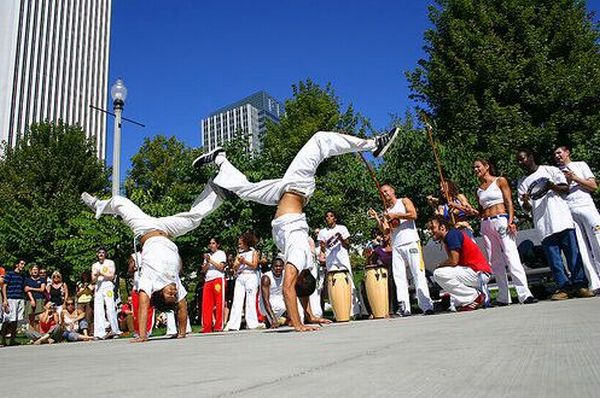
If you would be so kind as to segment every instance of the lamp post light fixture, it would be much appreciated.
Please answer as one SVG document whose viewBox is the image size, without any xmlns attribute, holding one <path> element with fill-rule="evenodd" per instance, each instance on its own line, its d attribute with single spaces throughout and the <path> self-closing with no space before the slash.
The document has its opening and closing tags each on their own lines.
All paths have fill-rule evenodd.
<svg viewBox="0 0 600 398">
<path fill-rule="evenodd" d="M 120 193 L 120 158 L 121 136 L 121 129 L 122 113 L 127 95 L 127 89 L 122 79 L 118 79 L 111 87 L 111 96 L 113 100 L 113 106 L 115 117 L 113 143 L 113 156 L 112 185 L 112 196 L 118 196 Z"/>
</svg>

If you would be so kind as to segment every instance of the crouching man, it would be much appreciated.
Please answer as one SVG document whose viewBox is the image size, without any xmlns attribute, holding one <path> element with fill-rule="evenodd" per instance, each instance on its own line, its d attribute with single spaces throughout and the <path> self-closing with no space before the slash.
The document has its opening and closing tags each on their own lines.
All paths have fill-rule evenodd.
<svg viewBox="0 0 600 398">
<path fill-rule="evenodd" d="M 448 256 L 447 260 L 439 264 L 434 272 L 434 279 L 443 289 L 451 295 L 451 300 L 457 311 L 469 311 L 477 309 L 484 304 L 486 297 L 484 291 L 491 273 L 490 265 L 477 245 L 466 233 L 451 226 L 449 221 L 439 215 L 429 221 L 428 226 L 435 241 L 443 242 Z"/>
</svg>

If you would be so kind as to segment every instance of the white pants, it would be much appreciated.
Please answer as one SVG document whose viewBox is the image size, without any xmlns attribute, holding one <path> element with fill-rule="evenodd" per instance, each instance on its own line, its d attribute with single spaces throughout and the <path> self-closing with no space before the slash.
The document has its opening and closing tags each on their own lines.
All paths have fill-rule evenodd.
<svg viewBox="0 0 600 398">
<path fill-rule="evenodd" d="M 131 228 L 135 235 L 144 234 L 153 230 L 160 230 L 165 232 L 171 237 L 175 237 L 180 236 L 198 227 L 202 219 L 208 215 L 222 203 L 222 199 L 213 191 L 210 185 L 206 184 L 205 188 L 190 211 L 176 214 L 176 215 L 164 217 L 152 217 L 143 212 L 140 208 L 128 199 L 120 196 L 116 196 L 106 200 L 98 200 L 96 204 L 96 218 L 103 214 L 112 214 L 120 216 L 127 225 Z"/>
<path fill-rule="evenodd" d="M 411 309 L 408 288 L 408 283 L 406 271 L 406 267 L 408 266 L 412 275 L 417 295 L 418 304 L 422 311 L 432 310 L 433 306 L 425 273 L 425 269 L 422 257 L 420 246 L 418 242 L 414 242 L 402 245 L 394 245 L 392 253 L 392 264 L 394 281 L 396 285 L 397 299 L 398 303 L 404 303 L 406 312 L 410 313 Z"/>
<path fill-rule="evenodd" d="M 315 291 L 310 295 L 309 299 L 310 307 L 312 312 L 315 317 L 323 317 L 323 312 L 321 306 L 321 297 L 322 277 L 318 271 L 318 265 L 313 264 L 313 266 L 311 270 L 311 274 L 315 277 L 316 281 Z"/>
<path fill-rule="evenodd" d="M 256 300 L 259 283 L 258 272 L 243 271 L 236 279 L 234 291 L 234 295 L 229 317 L 229 321 L 227 323 L 226 329 L 231 330 L 239 330 L 242 316 L 242 308 L 244 304 L 244 296 L 245 298 L 245 317 L 248 330 L 249 329 L 255 329 L 258 325 L 258 321 L 256 309 Z"/>
<path fill-rule="evenodd" d="M 8 304 L 9 308 L 9 312 L 4 316 L 4 322 L 20 322 L 24 321 L 24 315 L 25 299 L 7 299 Z M 0 311 L 4 312 L 2 308 L 0 308 Z"/>
<path fill-rule="evenodd" d="M 166 313 L 166 322 L 167 324 L 166 335 L 172 336 L 178 334 L 178 330 L 176 320 L 175 312 L 174 311 L 170 311 Z M 189 333 L 188 334 L 192 332 L 191 325 L 188 316 L 187 320 L 186 333 Z"/>
<path fill-rule="evenodd" d="M 109 281 L 102 281 L 97 283 L 97 285 L 94 296 L 94 337 L 103 338 L 106 334 L 106 320 L 110 325 L 112 333 L 120 334 L 121 332 L 119 328 L 113 290 L 114 284 Z"/>
<path fill-rule="evenodd" d="M 220 164 L 220 173 L 214 178 L 214 183 L 234 193 L 243 199 L 273 206 L 277 205 L 282 194 L 289 191 L 300 193 L 308 199 L 314 194 L 315 184 L 315 172 L 322 161 L 330 157 L 348 153 L 372 150 L 376 148 L 375 141 L 371 139 L 367 140 L 352 136 L 333 132 L 316 132 L 300 150 L 289 166 L 284 176 L 280 179 L 266 180 L 254 183 L 248 181 L 246 177 L 230 163 L 226 160 Z"/>
<path fill-rule="evenodd" d="M 515 237 L 508 233 L 508 220 L 505 216 L 491 219 L 481 221 L 481 232 L 486 252 L 488 256 L 488 260 L 496 277 L 498 289 L 497 301 L 508 304 L 512 303 L 508 283 L 506 268 L 507 264 L 512 277 L 512 281 L 518 294 L 518 299 L 521 303 L 532 294 L 529 288 L 525 271 L 521 262 L 517 248 Z"/>
<path fill-rule="evenodd" d="M 461 266 L 448 266 L 437 268 L 434 272 L 434 279 L 443 289 L 451 295 L 453 304 L 457 306 L 462 306 L 472 303 L 478 296 L 481 292 L 480 289 L 482 284 L 487 284 L 489 277 L 486 273 L 478 273 L 469 267 Z"/>
<path fill-rule="evenodd" d="M 574 220 L 577 240 L 583 262 L 584 270 L 589 282 L 589 288 L 592 290 L 600 289 L 600 214 L 594 205 L 588 206 L 581 206 L 569 208 Z"/>
</svg>

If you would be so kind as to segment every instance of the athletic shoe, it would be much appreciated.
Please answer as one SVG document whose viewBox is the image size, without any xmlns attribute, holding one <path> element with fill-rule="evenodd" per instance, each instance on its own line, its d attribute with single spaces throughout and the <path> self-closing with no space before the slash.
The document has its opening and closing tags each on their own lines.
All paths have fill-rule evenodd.
<svg viewBox="0 0 600 398">
<path fill-rule="evenodd" d="M 400 128 L 393 128 L 388 132 L 384 134 L 375 137 L 376 148 L 373 151 L 373 156 L 378 157 L 382 157 L 386 152 L 389 148 L 397 136 L 400 131 Z"/>
<path fill-rule="evenodd" d="M 425 316 L 434 315 L 435 313 L 433 309 L 429 309 L 425 311 L 424 311 L 423 315 Z"/>
<path fill-rule="evenodd" d="M 538 302 L 538 299 L 532 296 L 528 296 L 523 302 L 523 304 L 533 304 Z"/>
<path fill-rule="evenodd" d="M 93 196 L 86 192 L 81 193 L 81 199 L 83 202 L 85 204 L 91 209 L 95 211 L 96 209 L 96 204 L 98 200 L 95 196 Z"/>
<path fill-rule="evenodd" d="M 564 291 L 560 290 L 558 290 L 551 296 L 551 300 L 556 301 L 565 300 L 570 298 L 568 293 Z"/>
<path fill-rule="evenodd" d="M 572 294 L 573 297 L 582 298 L 586 298 L 593 297 L 595 296 L 594 292 L 593 292 L 586 288 L 578 288 L 573 291 Z"/>
<path fill-rule="evenodd" d="M 215 159 L 218 154 L 224 152 L 224 149 L 221 147 L 217 147 L 211 151 L 200 156 L 195 159 L 192 164 L 193 167 L 199 168 L 206 164 L 212 163 Z"/>
<path fill-rule="evenodd" d="M 485 295 L 481 292 L 474 301 L 469 304 L 467 304 L 457 308 L 457 312 L 462 312 L 475 310 L 481 307 L 485 301 Z"/>
</svg>

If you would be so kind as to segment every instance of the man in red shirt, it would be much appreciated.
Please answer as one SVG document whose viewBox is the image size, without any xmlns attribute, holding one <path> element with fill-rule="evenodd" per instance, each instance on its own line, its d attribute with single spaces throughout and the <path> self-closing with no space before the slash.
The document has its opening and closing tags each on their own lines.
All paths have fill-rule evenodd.
<svg viewBox="0 0 600 398">
<path fill-rule="evenodd" d="M 488 262 L 478 246 L 465 232 L 452 227 L 447 220 L 440 216 L 435 216 L 428 224 L 434 240 L 443 242 L 448 256 L 447 260 L 439 264 L 434 272 L 434 279 L 444 290 L 450 294 L 457 311 L 467 311 L 474 310 L 482 306 L 485 300 L 484 287 L 487 283 L 492 272 Z"/>
</svg>

